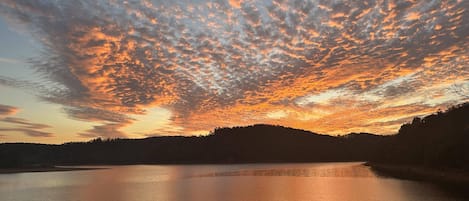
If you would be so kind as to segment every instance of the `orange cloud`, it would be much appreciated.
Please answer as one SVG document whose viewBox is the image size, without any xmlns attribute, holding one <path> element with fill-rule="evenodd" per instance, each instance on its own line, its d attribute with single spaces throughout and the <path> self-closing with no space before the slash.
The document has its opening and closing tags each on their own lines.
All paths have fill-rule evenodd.
<svg viewBox="0 0 469 201">
<path fill-rule="evenodd" d="M 146 135 L 174 133 L 191 133 L 210 130 L 215 127 L 267 123 L 278 124 L 332 134 L 365 131 L 387 134 L 397 131 L 398 125 L 415 115 L 421 115 L 463 100 L 464 97 L 444 92 L 456 82 L 458 86 L 467 85 L 469 53 L 466 48 L 469 44 L 466 10 L 462 2 L 418 1 L 400 5 L 395 2 L 355 1 L 300 2 L 296 1 L 237 1 L 195 2 L 184 4 L 177 2 L 155 3 L 146 1 L 129 3 L 101 1 L 89 1 L 83 6 L 52 1 L 43 1 L 30 4 L 6 0 L 0 4 L 3 16 L 24 24 L 45 47 L 43 59 L 35 63 L 34 68 L 59 87 L 46 90 L 42 96 L 45 100 L 63 105 L 70 118 L 99 123 L 80 135 L 90 137 L 104 136 L 120 137 L 129 136 L 123 131 L 140 121 L 134 115 L 151 115 L 148 110 L 158 107 L 168 109 L 172 116 L 157 128 L 147 129 Z M 4 113 L 11 113 L 7 107 Z"/>
<path fill-rule="evenodd" d="M 237 9 L 241 8 L 242 1 L 240 0 L 230 0 L 228 1 L 230 5 L 231 6 L 235 8 L 239 8 Z"/>
<path fill-rule="evenodd" d="M 18 110 L 18 108 L 12 106 L 4 105 L 0 104 L 0 115 L 10 115 L 15 114 Z"/>
</svg>

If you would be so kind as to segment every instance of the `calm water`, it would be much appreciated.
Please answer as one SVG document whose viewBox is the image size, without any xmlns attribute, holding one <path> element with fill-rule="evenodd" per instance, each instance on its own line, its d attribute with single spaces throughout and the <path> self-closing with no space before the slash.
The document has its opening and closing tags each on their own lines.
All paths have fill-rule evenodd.
<svg viewBox="0 0 469 201">
<path fill-rule="evenodd" d="M 55 201 L 80 200 L 113 201 L 180 200 L 223 201 L 227 200 L 246 201 L 318 200 L 337 201 L 383 201 L 454 200 L 465 200 L 461 196 L 447 191 L 441 187 L 426 183 L 379 177 L 368 168 L 358 163 L 306 163 L 304 164 L 256 164 L 234 165 L 143 165 L 121 166 L 102 166 L 110 169 L 79 171 L 5 174 L 0 175 L 0 200 L 5 201 Z"/>
</svg>

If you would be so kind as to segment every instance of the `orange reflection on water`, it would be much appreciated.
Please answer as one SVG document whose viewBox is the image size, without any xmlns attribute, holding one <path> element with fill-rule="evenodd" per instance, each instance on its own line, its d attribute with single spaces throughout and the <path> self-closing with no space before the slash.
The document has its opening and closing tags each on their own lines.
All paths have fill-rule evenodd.
<svg viewBox="0 0 469 201">
<path fill-rule="evenodd" d="M 449 192 L 442 188 L 434 185 L 410 181 L 378 177 L 369 168 L 358 163 L 307 163 L 303 164 L 250 164 L 228 165 L 149 165 L 111 166 L 107 169 L 83 171 L 32 173 L 5 175 L 0 175 L 0 197 L 13 201 L 28 200 L 48 200 L 52 201 L 73 200 L 147 201 L 154 200 L 184 201 L 188 200 L 201 201 L 236 201 L 240 200 L 253 201 L 288 200 L 327 201 L 372 201 L 379 200 L 383 201 L 444 200 L 465 200 L 463 196 Z"/>
</svg>

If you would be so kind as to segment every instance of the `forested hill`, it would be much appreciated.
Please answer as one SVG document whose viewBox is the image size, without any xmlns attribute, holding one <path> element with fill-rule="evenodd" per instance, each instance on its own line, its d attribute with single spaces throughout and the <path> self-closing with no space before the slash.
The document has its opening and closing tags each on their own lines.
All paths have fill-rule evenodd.
<svg viewBox="0 0 469 201">
<path fill-rule="evenodd" d="M 382 148 L 380 156 L 376 158 L 376 161 L 395 164 L 409 164 L 421 166 L 427 166 L 436 168 L 441 167 L 463 168 L 469 170 L 469 103 L 465 103 L 453 107 L 444 112 L 440 112 L 421 118 L 415 117 L 412 122 L 402 125 L 397 135 L 392 136 L 385 141 L 387 141 Z"/>
<path fill-rule="evenodd" d="M 210 135 L 185 137 L 175 136 L 154 137 L 142 139 L 114 139 L 106 140 L 96 139 L 89 142 L 73 143 L 67 143 L 60 145 L 29 144 L 23 143 L 8 143 L 0 144 L 0 167 L 24 167 L 42 165 L 74 165 L 97 164 L 139 164 L 200 163 L 249 163 L 272 162 L 308 162 L 331 161 L 374 161 L 382 163 L 411 164 L 447 167 L 469 168 L 469 104 L 465 103 L 452 108 L 444 112 L 439 112 L 423 118 L 415 118 L 410 124 L 404 124 L 396 135 L 388 136 L 381 136 L 363 133 L 335 137 L 326 135 L 321 135 L 307 131 L 279 126 L 265 125 L 256 125 L 244 127 L 222 128 L 215 129 Z"/>
<path fill-rule="evenodd" d="M 307 131 L 271 125 L 255 125 L 246 127 L 216 128 L 210 135 L 185 137 L 179 136 L 165 136 L 140 139 L 112 139 L 106 140 L 96 139 L 88 142 L 70 143 L 59 145 L 12 143 L 0 144 L 1 167 L 17 167 L 35 165 L 69 165 L 92 164 L 157 164 L 180 163 L 249 163 L 272 162 L 296 162 L 319 161 L 364 161 L 374 156 L 372 150 L 377 149 L 385 137 L 381 136 L 363 134 L 365 139 L 353 137 L 335 137 L 317 134 Z"/>
</svg>

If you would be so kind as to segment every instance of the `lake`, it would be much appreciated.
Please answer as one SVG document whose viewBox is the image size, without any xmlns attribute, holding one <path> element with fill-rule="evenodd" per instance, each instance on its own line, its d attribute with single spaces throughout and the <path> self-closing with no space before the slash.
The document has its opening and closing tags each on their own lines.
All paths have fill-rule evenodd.
<svg viewBox="0 0 469 201">
<path fill-rule="evenodd" d="M 60 172 L 47 172 L 4 174 L 0 174 L 0 200 L 5 201 L 89 201 L 151 201 L 180 201 L 192 200 L 199 201 L 285 201 L 289 200 L 322 201 L 409 201 L 424 200 L 428 201 L 457 200 L 464 200 L 463 196 L 436 185 L 421 182 L 382 177 L 378 176 L 372 171 L 361 163 L 301 163 L 299 164 L 250 164 L 228 165 L 140 165 L 118 166 L 98 166 L 106 169 Z"/>
</svg>

